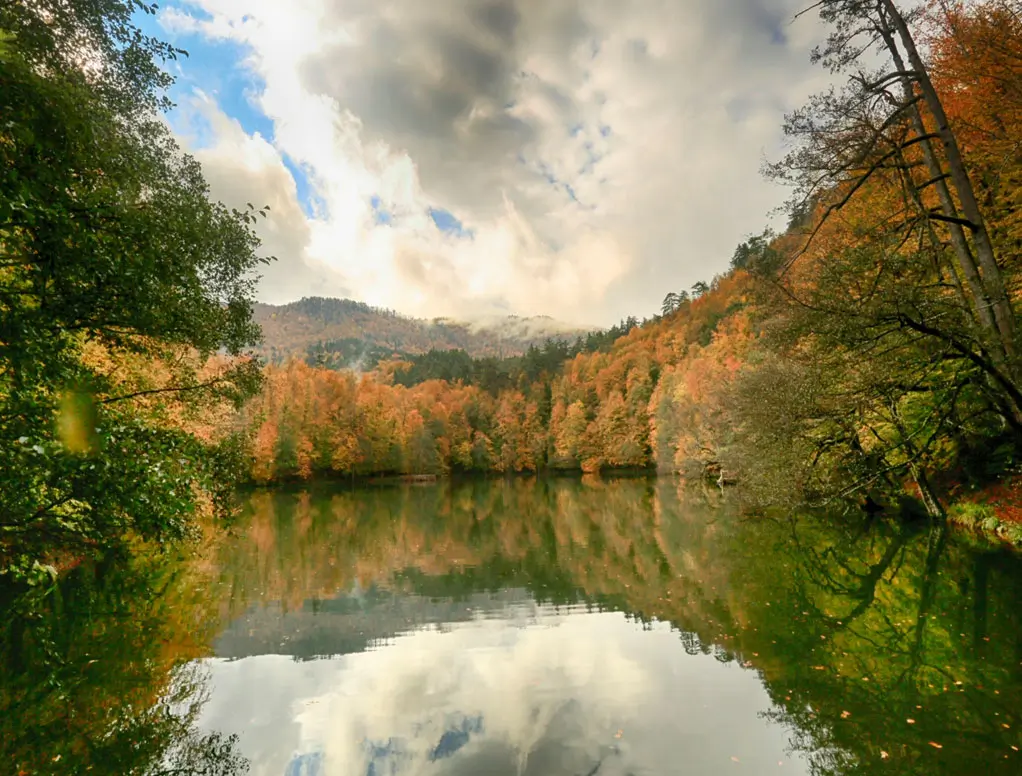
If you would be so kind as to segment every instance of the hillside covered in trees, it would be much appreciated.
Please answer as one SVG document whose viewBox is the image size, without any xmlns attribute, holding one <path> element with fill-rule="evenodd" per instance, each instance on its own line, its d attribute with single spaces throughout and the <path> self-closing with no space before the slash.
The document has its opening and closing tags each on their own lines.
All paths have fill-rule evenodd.
<svg viewBox="0 0 1022 776">
<path fill-rule="evenodd" d="M 844 77 L 841 86 L 816 96 L 785 120 L 790 153 L 767 168 L 768 175 L 793 187 L 789 228 L 781 235 L 766 232 L 738 246 L 729 271 L 687 294 L 668 294 L 660 315 L 628 330 L 608 348 L 567 352 L 550 345 L 527 365 L 485 365 L 463 354 L 441 363 L 387 361 L 371 376 L 326 370 L 295 362 L 268 367 L 264 391 L 243 413 L 256 480 L 338 474 L 648 468 L 742 480 L 752 498 L 770 502 L 913 491 L 931 514 L 943 514 L 948 494 L 1010 475 L 1022 440 L 1022 366 L 1017 339 L 1022 158 L 1022 18 L 1017 4 L 992 0 L 974 3 L 933 2 L 906 16 L 887 0 L 878 3 L 828 2 L 819 6 L 833 33 L 815 58 Z M 878 69 L 861 57 L 862 46 L 880 54 Z"/>
<path fill-rule="evenodd" d="M 520 355 L 530 347 L 540 345 L 549 339 L 558 342 L 570 341 L 587 334 L 585 330 L 563 324 L 547 317 L 520 318 L 515 316 L 472 323 L 446 319 L 425 320 L 412 318 L 349 299 L 310 297 L 279 306 L 258 303 L 254 305 L 254 319 L 262 328 L 263 338 L 255 353 L 270 363 L 279 364 L 291 358 L 301 358 L 312 364 L 334 369 L 369 369 L 385 358 L 420 355 L 429 351 L 463 350 L 470 356 L 497 358 Z"/>
</svg>

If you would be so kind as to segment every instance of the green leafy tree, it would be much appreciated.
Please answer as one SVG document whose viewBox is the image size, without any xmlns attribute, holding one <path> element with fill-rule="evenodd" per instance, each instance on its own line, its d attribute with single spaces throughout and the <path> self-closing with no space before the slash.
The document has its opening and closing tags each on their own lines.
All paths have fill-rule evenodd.
<svg viewBox="0 0 1022 776">
<path fill-rule="evenodd" d="M 32 582 L 44 579 L 61 557 L 103 548 L 131 534 L 162 541 L 186 534 L 190 515 L 222 494 L 237 445 L 202 442 L 179 422 L 218 402 L 243 400 L 258 385 L 258 365 L 238 357 L 259 337 L 250 312 L 258 243 L 251 229 L 257 210 L 237 212 L 211 201 L 198 163 L 180 151 L 159 116 L 170 80 L 160 65 L 180 52 L 141 33 L 130 21 L 134 11 L 154 9 L 128 0 L 47 0 L 4 4 L 0 16 L 4 40 L 0 76 L 4 120 L 0 130 L 0 472 L 0 571 Z M 208 369 L 210 356 L 223 355 L 219 367 Z"/>
</svg>

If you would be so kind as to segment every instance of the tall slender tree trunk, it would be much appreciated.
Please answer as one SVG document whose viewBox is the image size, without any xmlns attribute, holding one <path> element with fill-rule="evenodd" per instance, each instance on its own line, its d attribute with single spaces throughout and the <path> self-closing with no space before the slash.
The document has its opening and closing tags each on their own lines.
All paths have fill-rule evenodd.
<svg viewBox="0 0 1022 776">
<path fill-rule="evenodd" d="M 991 312 L 986 307 L 986 318 L 981 317 L 980 313 L 970 301 L 954 263 L 948 263 L 946 268 L 941 260 L 943 244 L 933 225 L 932 219 L 928 218 L 928 212 L 920 190 L 913 178 L 909 163 L 904 154 L 899 151 L 896 158 L 908 195 L 923 220 L 925 232 L 933 251 L 934 270 L 942 283 L 945 270 L 950 275 L 955 293 L 962 308 L 973 313 L 974 323 L 979 322 L 982 335 L 994 330 L 994 323 Z"/>
<path fill-rule="evenodd" d="M 996 363 L 1001 366 L 1007 358 L 1007 349 L 1003 340 L 1003 335 L 994 314 L 994 302 L 984 281 L 962 224 L 948 221 L 952 246 L 962 273 L 968 285 L 974 308 L 986 341 L 991 348 Z M 928 134 L 921 110 L 913 100 L 915 96 L 913 84 L 922 74 L 910 75 L 885 12 L 881 9 L 879 15 L 881 34 L 898 72 L 903 74 L 899 79 L 905 104 L 909 105 L 910 118 L 915 132 L 923 139 Z M 919 144 L 923 154 L 928 173 L 937 193 L 943 213 L 947 218 L 958 219 L 959 214 L 948 184 L 943 167 L 929 139 L 924 139 Z M 919 206 L 925 211 L 920 199 Z"/>
<path fill-rule="evenodd" d="M 995 254 L 992 242 L 959 147 L 940 98 L 936 91 L 904 17 L 893 0 L 878 0 L 901 40 L 928 109 L 936 124 L 936 130 L 941 140 L 948 165 L 948 171 L 970 231 L 983 282 L 991 301 L 991 307 L 1003 347 L 1008 360 L 1010 374 L 1015 375 L 1015 321 L 1012 307 Z"/>
</svg>

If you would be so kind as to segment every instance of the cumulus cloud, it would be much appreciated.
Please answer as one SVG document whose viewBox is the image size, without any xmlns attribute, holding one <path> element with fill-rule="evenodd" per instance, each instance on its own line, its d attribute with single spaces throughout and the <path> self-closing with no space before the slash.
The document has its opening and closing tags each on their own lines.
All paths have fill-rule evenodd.
<svg viewBox="0 0 1022 776">
<path fill-rule="evenodd" d="M 335 282 L 356 297 L 414 314 L 467 316 L 506 311 L 598 323 L 654 310 L 663 294 L 722 271 L 736 242 L 763 227 L 767 213 L 784 195 L 758 177 L 763 156 L 777 156 L 782 114 L 821 86 L 825 75 L 810 68 L 807 53 L 820 32 L 810 18 L 791 24 L 798 0 L 604 0 L 536 2 L 525 0 L 189 0 L 162 13 L 168 31 L 237 43 L 247 53 L 237 66 L 249 69 L 262 86 L 252 99 L 273 124 L 273 140 L 237 136 L 240 126 L 217 122 L 215 152 L 204 158 L 214 185 L 258 186 L 289 201 L 274 234 L 293 269 L 266 276 L 264 296 L 293 297 Z M 301 168 L 315 194 L 311 216 L 301 210 L 284 158 Z M 450 213 L 462 228 L 442 231 L 430 215 L 438 210 Z"/>
</svg>

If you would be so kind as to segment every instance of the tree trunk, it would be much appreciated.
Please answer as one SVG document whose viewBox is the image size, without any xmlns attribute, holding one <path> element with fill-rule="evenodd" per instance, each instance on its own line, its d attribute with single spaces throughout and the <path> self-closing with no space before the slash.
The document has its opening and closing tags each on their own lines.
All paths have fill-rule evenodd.
<svg viewBox="0 0 1022 776">
<path fill-rule="evenodd" d="M 946 513 L 925 472 L 917 463 L 913 462 L 909 467 L 918 489 L 922 501 L 931 520 L 939 523 L 946 519 Z"/>
<path fill-rule="evenodd" d="M 920 188 L 915 184 L 908 161 L 900 151 L 896 158 L 903 180 L 909 196 L 924 222 L 926 236 L 929 240 L 933 251 L 933 265 L 938 278 L 942 283 L 945 269 L 950 276 L 959 302 L 964 309 L 973 313 L 973 323 L 980 323 L 982 339 L 992 332 L 997 333 L 988 307 L 985 318 L 981 316 L 978 306 L 971 304 L 954 264 L 949 262 L 945 268 L 942 264 L 941 257 L 943 250 L 943 244 L 933 225 L 922 197 Z M 970 291 L 976 291 L 970 287 Z"/>
<path fill-rule="evenodd" d="M 1002 333 L 994 314 L 994 303 L 983 279 L 962 225 L 954 222 L 948 222 L 952 245 L 960 267 L 968 285 L 974 308 L 984 335 L 981 339 L 990 345 L 996 363 L 1002 366 L 1008 354 Z M 928 134 L 918 103 L 911 102 L 914 97 L 913 77 L 909 75 L 903 58 L 885 14 L 879 13 L 880 32 L 891 55 L 897 72 L 906 74 L 899 78 L 905 103 L 909 104 L 910 118 L 917 136 L 924 138 Z M 920 144 L 929 175 L 934 182 L 943 213 L 950 218 L 958 218 L 959 214 L 945 177 L 943 168 L 930 140 L 925 138 Z M 925 76 L 921 72 L 916 74 L 917 80 Z"/>
<path fill-rule="evenodd" d="M 1008 362 L 1010 373 L 1015 376 L 1015 322 L 1012 308 L 995 255 L 992 242 L 983 217 L 956 138 L 951 128 L 941 100 L 934 87 L 906 22 L 893 0 L 879 0 L 902 42 L 927 106 L 937 125 L 937 131 L 942 141 L 952 183 L 958 196 L 965 218 L 969 221 L 979 266 L 983 274 L 982 281 L 991 299 L 993 313 Z"/>
</svg>

